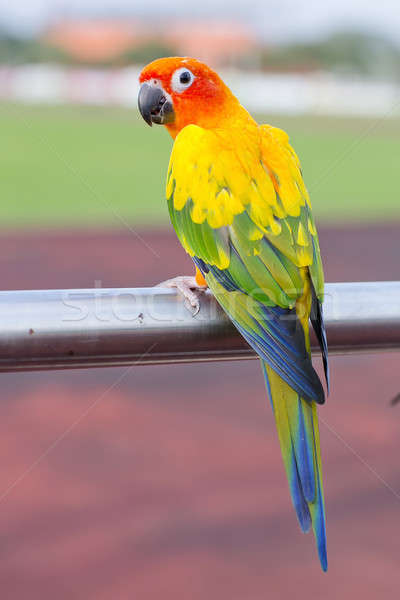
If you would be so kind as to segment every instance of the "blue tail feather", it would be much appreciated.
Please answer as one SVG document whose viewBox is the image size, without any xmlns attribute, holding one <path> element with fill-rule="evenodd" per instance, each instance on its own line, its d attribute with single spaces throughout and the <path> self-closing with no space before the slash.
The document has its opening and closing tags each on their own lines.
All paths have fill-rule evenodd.
<svg viewBox="0 0 400 600">
<path fill-rule="evenodd" d="M 316 541 L 317 549 L 322 569 L 326 572 L 327 566 L 325 515 L 319 453 L 319 437 L 315 405 L 305 401 L 291 388 L 262 360 L 262 366 L 265 378 L 267 391 L 272 405 L 278 430 L 281 448 L 293 503 L 302 531 L 307 533 L 312 525 Z"/>
<path fill-rule="evenodd" d="M 304 533 L 308 532 L 312 524 L 311 517 L 307 502 L 304 495 L 294 451 L 292 451 L 292 476 L 289 484 L 293 503 L 301 529 Z"/>
<path fill-rule="evenodd" d="M 303 410 L 300 397 L 298 399 L 298 420 L 299 424 L 298 428 L 297 439 L 294 443 L 294 445 L 297 450 L 297 459 L 299 467 L 299 473 L 305 497 L 308 502 L 313 502 L 316 494 L 315 483 L 315 474 L 314 467 L 313 450 L 314 439 L 310 440 L 307 437 L 307 433 L 305 427 Z"/>
</svg>

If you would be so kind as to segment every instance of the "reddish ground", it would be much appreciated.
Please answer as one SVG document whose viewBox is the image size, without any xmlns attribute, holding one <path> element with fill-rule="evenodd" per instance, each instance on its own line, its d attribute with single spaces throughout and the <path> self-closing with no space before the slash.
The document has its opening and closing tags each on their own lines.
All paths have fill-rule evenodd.
<svg viewBox="0 0 400 600">
<path fill-rule="evenodd" d="M 257 361 L 158 367 L 1 375 L 0 434 L 0 590 L 5 600 L 111 600 L 189 599 L 193 600 L 336 599 L 396 597 L 399 585 L 400 515 L 400 407 L 390 408 L 389 401 L 400 389 L 399 354 L 332 358 L 333 391 L 326 406 L 320 412 L 328 522 L 329 570 L 326 576 L 320 572 L 312 537 L 300 534 L 290 502 L 272 418 Z M 131 233 L 34 235 L 9 235 L 0 239 L 1 288 L 90 287 L 99 279 L 103 286 L 150 285 L 171 275 L 190 271 L 191 266 L 171 234 L 144 232 L 142 236 L 154 253 Z M 400 279 L 398 226 L 355 230 L 322 229 L 320 234 L 328 281 Z"/>
</svg>

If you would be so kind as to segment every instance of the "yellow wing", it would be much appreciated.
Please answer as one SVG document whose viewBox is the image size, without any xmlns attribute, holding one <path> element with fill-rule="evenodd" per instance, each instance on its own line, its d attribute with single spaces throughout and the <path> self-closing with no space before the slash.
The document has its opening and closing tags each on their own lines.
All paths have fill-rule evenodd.
<svg viewBox="0 0 400 600">
<path fill-rule="evenodd" d="M 250 131 L 206 130 L 191 124 L 183 130 L 176 139 L 171 156 L 167 181 L 167 199 L 173 198 L 172 210 L 180 211 L 190 203 L 190 218 L 194 224 L 207 224 L 213 231 L 232 226 L 236 215 L 247 215 L 249 250 L 256 255 L 260 248 L 260 241 L 264 236 L 297 267 L 309 267 L 314 286 L 318 297 L 322 300 L 323 280 L 318 240 L 307 191 L 303 182 L 298 158 L 289 144 L 288 137 L 282 130 L 265 125 Z M 229 259 L 223 252 L 219 257 L 219 267 L 223 268 L 229 265 Z M 184 237 L 182 243 L 192 257 L 196 252 Z"/>
</svg>

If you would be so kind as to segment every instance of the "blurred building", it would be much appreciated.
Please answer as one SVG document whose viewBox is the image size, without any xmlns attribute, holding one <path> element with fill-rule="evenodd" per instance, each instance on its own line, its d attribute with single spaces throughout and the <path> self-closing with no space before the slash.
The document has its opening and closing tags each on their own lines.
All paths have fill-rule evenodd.
<svg viewBox="0 0 400 600">
<path fill-rule="evenodd" d="M 178 49 L 180 55 L 195 57 L 214 66 L 225 65 L 237 65 L 244 61 L 257 50 L 258 45 L 255 33 L 250 27 L 238 22 L 224 22 L 212 20 L 192 21 L 185 21 L 179 20 L 170 24 L 163 33 L 166 41 Z"/>
<path fill-rule="evenodd" d="M 97 63 L 108 62 L 124 54 L 133 47 L 145 43 L 150 31 L 145 32 L 140 22 L 132 20 L 127 21 L 117 20 L 68 20 L 59 22 L 48 29 L 43 37 L 43 41 L 59 49 L 72 58 L 80 62 L 86 62 Z"/>
<path fill-rule="evenodd" d="M 213 20 L 191 21 L 176 19 L 163 24 L 136 20 L 111 20 L 89 19 L 85 20 L 67 20 L 59 22 L 48 29 L 41 40 L 51 46 L 60 50 L 68 57 L 77 62 L 88 63 L 109 63 L 125 56 L 129 62 L 141 62 L 133 59 L 137 56 L 146 56 L 134 51 L 144 47 L 155 49 L 162 55 L 163 51 L 180 55 L 196 57 L 215 66 L 240 64 L 258 48 L 256 33 L 247 26 L 238 22 Z"/>
</svg>

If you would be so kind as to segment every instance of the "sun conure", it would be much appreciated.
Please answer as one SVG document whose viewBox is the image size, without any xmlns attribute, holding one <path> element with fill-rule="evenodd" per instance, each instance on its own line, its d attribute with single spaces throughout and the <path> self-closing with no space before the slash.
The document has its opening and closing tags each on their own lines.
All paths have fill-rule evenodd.
<svg viewBox="0 0 400 600">
<path fill-rule="evenodd" d="M 285 132 L 270 125 L 258 125 L 214 71 L 196 59 L 175 57 L 156 60 L 144 68 L 140 76 L 139 109 L 146 123 L 164 124 L 174 140 L 167 176 L 166 192 L 171 220 L 180 241 L 196 265 L 196 277 L 179 277 L 166 283 L 179 289 L 196 314 L 199 308 L 198 291 L 207 286 L 242 335 L 259 356 L 273 410 L 292 499 L 301 528 L 306 533 L 312 526 L 322 569 L 327 570 L 325 516 L 317 412 L 316 405 L 325 402 L 324 390 L 311 361 L 309 330 L 310 320 L 321 347 L 328 387 L 327 346 L 322 314 L 324 280 L 317 235 L 308 194 L 304 184 L 299 161 Z"/>
</svg>

